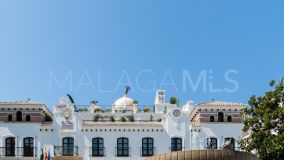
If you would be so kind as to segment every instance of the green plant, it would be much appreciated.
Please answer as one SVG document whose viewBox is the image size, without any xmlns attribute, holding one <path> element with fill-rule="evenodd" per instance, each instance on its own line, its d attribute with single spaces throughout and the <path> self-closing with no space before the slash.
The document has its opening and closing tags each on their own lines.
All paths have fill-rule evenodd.
<svg viewBox="0 0 284 160">
<path fill-rule="evenodd" d="M 96 105 L 98 102 L 99 101 L 94 100 L 89 103 Z"/>
<path fill-rule="evenodd" d="M 153 121 L 153 115 L 151 113 L 150 117 L 150 121 Z"/>
<path fill-rule="evenodd" d="M 99 108 L 97 108 L 93 111 L 96 112 L 98 112 L 103 111 Z"/>
<path fill-rule="evenodd" d="M 160 118 L 158 118 L 157 121 L 160 122 L 163 120 Z"/>
<path fill-rule="evenodd" d="M 127 116 L 128 121 L 133 122 L 135 121 L 134 117 L 131 113 L 131 115 Z"/>
<path fill-rule="evenodd" d="M 247 132 L 250 133 L 250 137 L 243 139 L 239 142 L 242 148 L 243 148 L 248 152 L 255 150 L 257 151 L 260 160 L 277 160 L 284 159 L 283 149 L 284 143 L 283 136 L 284 138 L 284 103 L 283 105 L 284 97 L 284 76 L 277 85 L 273 79 L 269 84 L 272 89 L 268 91 L 262 96 L 258 96 L 252 95 L 248 103 L 250 105 L 247 107 L 243 107 L 242 115 L 245 117 L 243 122 L 244 124 L 243 128 L 243 132 Z"/>
<path fill-rule="evenodd" d="M 126 122 L 126 121 L 125 117 L 120 117 L 119 121 L 120 119 L 120 122 Z"/>
<path fill-rule="evenodd" d="M 133 103 L 134 104 L 138 105 L 139 102 L 136 100 L 134 100 Z"/>
<path fill-rule="evenodd" d="M 81 112 L 89 111 L 88 110 L 88 108 L 80 108 L 76 111 Z"/>
<path fill-rule="evenodd" d="M 177 104 L 178 102 L 177 98 L 172 96 L 171 98 L 170 96 L 170 104 Z"/>
<path fill-rule="evenodd" d="M 145 113 L 150 111 L 148 106 L 145 106 L 143 110 Z"/>
<path fill-rule="evenodd" d="M 111 122 L 115 122 L 114 116 L 110 116 L 109 119 Z"/>
<path fill-rule="evenodd" d="M 103 117 L 101 116 L 97 114 L 97 115 L 94 116 L 93 121 L 96 122 Z"/>
</svg>

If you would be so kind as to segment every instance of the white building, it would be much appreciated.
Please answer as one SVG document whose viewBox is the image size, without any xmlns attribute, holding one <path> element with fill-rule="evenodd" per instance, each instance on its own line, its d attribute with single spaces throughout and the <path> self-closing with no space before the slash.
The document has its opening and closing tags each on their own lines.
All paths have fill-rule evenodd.
<svg viewBox="0 0 284 160">
<path fill-rule="evenodd" d="M 195 149 L 220 148 L 227 142 L 231 148 L 238 148 L 237 140 L 241 139 L 242 131 L 242 119 L 240 114 L 243 104 L 214 101 L 195 105 L 190 101 L 182 107 L 178 107 L 165 101 L 165 91 L 159 90 L 156 95 L 153 112 L 148 109 L 141 110 L 133 99 L 125 95 L 117 100 L 110 106 L 106 109 L 96 104 L 92 104 L 88 110 L 79 112 L 75 110 L 75 106 L 71 103 L 67 97 L 61 98 L 59 103 L 55 106 L 55 110 L 52 114 L 44 104 L 30 101 L 4 102 L 0 102 L 0 159 L 33 159 L 40 156 L 41 149 L 47 152 L 55 159 L 129 159 L 138 160 L 153 155 L 173 151 Z"/>
</svg>

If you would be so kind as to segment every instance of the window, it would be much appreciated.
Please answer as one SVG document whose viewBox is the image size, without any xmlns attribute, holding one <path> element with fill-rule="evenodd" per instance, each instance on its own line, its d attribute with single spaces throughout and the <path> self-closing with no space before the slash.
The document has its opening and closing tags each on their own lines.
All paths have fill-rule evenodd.
<svg viewBox="0 0 284 160">
<path fill-rule="evenodd" d="M 225 138 L 225 142 L 224 146 L 225 146 L 230 149 L 233 149 L 234 151 L 235 147 L 235 142 L 234 138 L 230 137 L 226 137 L 228 138 Z"/>
<path fill-rule="evenodd" d="M 128 138 L 118 138 L 117 141 L 117 150 L 116 150 L 118 158 L 119 157 L 128 157 L 129 155 L 129 142 Z"/>
<path fill-rule="evenodd" d="M 24 156 L 34 156 L 34 151 L 33 153 L 34 149 L 34 138 L 30 137 L 26 137 L 28 138 L 24 138 L 23 142 L 23 146 Z"/>
<path fill-rule="evenodd" d="M 26 115 L 26 121 L 30 121 L 31 118 L 30 115 Z"/>
<path fill-rule="evenodd" d="M 73 156 L 74 154 L 74 138 L 68 137 L 67 138 L 63 138 L 63 143 L 62 141 L 63 145 L 62 145 L 63 147 L 63 156 Z"/>
<path fill-rule="evenodd" d="M 19 110 L 16 114 L 16 120 L 18 121 L 22 121 L 22 112 L 20 111 Z"/>
<path fill-rule="evenodd" d="M 217 149 L 217 139 L 215 138 L 209 137 L 211 138 L 207 138 L 207 148 L 210 149 Z"/>
<path fill-rule="evenodd" d="M 8 121 L 12 121 L 12 115 L 8 115 Z"/>
<path fill-rule="evenodd" d="M 232 116 L 227 116 L 227 122 L 232 122 Z"/>
<path fill-rule="evenodd" d="M 210 122 L 214 122 L 215 120 L 214 116 L 210 116 Z"/>
<path fill-rule="evenodd" d="M 103 138 L 93 138 L 92 141 L 92 155 L 93 157 L 97 157 L 104 156 L 104 142 Z"/>
<path fill-rule="evenodd" d="M 219 112 L 218 115 L 218 122 L 224 122 L 224 116 L 223 112 Z"/>
<path fill-rule="evenodd" d="M 172 138 L 171 141 L 171 149 L 172 153 L 174 151 L 181 151 L 182 149 L 182 139 L 180 138 Z"/>
<path fill-rule="evenodd" d="M 143 138 L 142 141 L 142 156 L 150 156 L 154 155 L 154 142 L 153 138 Z"/>
<path fill-rule="evenodd" d="M 8 137 L 10 138 L 6 138 L 5 141 L 5 147 L 6 151 L 5 149 L 5 155 L 8 156 L 15 156 L 15 138 L 13 137 Z"/>
</svg>

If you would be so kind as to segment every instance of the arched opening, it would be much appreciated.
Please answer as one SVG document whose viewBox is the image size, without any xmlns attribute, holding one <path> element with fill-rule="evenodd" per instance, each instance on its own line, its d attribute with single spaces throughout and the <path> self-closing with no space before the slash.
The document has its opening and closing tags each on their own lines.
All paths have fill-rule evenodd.
<svg viewBox="0 0 284 160">
<path fill-rule="evenodd" d="M 227 116 L 227 122 L 232 122 L 232 116 Z"/>
<path fill-rule="evenodd" d="M 180 138 L 171 138 L 171 149 L 172 153 L 174 151 L 181 151 L 182 149 L 182 139 Z"/>
<path fill-rule="evenodd" d="M 219 112 L 218 115 L 218 122 L 224 122 L 224 113 L 223 112 Z"/>
<path fill-rule="evenodd" d="M 224 147 L 227 148 L 234 150 L 235 148 L 235 139 L 231 137 L 227 137 L 226 139 L 225 137 L 225 142 Z"/>
<path fill-rule="evenodd" d="M 22 112 L 20 111 L 19 110 L 16 114 L 16 120 L 18 121 L 22 121 Z"/>
<path fill-rule="evenodd" d="M 148 138 L 143 138 L 142 141 L 142 156 L 150 156 L 154 155 L 154 140 L 155 139 L 151 138 L 146 137 Z"/>
<path fill-rule="evenodd" d="M 62 144 L 63 150 L 63 154 L 61 155 L 66 156 L 74 156 L 74 138 L 68 137 L 64 138 L 63 139 Z"/>
<path fill-rule="evenodd" d="M 32 137 L 26 137 L 28 138 L 24 138 L 23 142 L 23 146 L 24 156 L 30 157 L 34 156 L 34 138 Z"/>
<path fill-rule="evenodd" d="M 12 121 L 12 115 L 8 115 L 8 121 Z"/>
<path fill-rule="evenodd" d="M 8 137 L 10 138 L 6 138 L 5 141 L 5 156 L 15 156 L 15 138 L 13 137 Z"/>
<path fill-rule="evenodd" d="M 217 138 L 209 137 L 211 138 L 207 138 L 207 149 L 217 149 Z"/>
<path fill-rule="evenodd" d="M 129 155 L 129 142 L 128 138 L 121 137 L 123 138 L 118 138 L 117 140 L 117 144 L 116 153 L 118 157 L 128 157 Z"/>
<path fill-rule="evenodd" d="M 215 121 L 215 117 L 214 116 L 210 116 L 210 122 L 214 122 Z"/>
<path fill-rule="evenodd" d="M 96 137 L 98 138 L 93 138 L 92 141 L 92 156 L 95 157 L 103 157 L 104 155 L 104 139 L 102 138 Z"/>
<path fill-rule="evenodd" d="M 31 119 L 30 115 L 26 115 L 26 121 L 30 121 Z"/>
</svg>

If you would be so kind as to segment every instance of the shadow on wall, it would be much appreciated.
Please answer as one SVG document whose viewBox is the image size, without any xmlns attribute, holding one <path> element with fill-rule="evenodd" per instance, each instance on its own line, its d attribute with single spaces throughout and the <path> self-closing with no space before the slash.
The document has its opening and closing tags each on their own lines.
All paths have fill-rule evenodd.
<svg viewBox="0 0 284 160">
<path fill-rule="evenodd" d="M 217 150 L 213 149 L 209 149 L 211 150 L 196 150 L 182 151 L 166 153 L 150 157 L 144 159 L 147 160 L 258 160 L 257 156 L 254 155 L 246 152 L 237 151 L 226 149 Z"/>
</svg>

